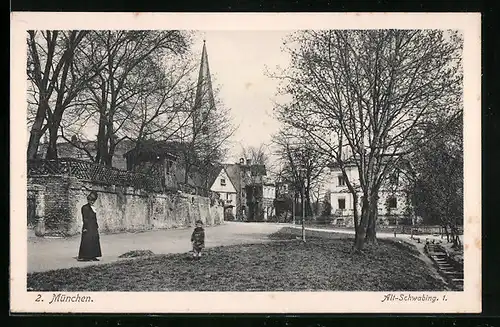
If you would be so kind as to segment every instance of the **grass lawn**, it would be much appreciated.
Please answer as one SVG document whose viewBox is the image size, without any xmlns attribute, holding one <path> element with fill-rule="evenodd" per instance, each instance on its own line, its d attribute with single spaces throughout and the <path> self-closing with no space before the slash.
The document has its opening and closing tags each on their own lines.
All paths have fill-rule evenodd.
<svg viewBox="0 0 500 327">
<path fill-rule="evenodd" d="M 366 255 L 351 255 L 352 239 L 344 237 L 338 238 L 329 238 L 309 237 L 307 243 L 302 243 L 289 234 L 278 233 L 271 236 L 272 242 L 264 244 L 255 244 L 221 247 L 207 249 L 200 261 L 192 261 L 187 254 L 157 255 L 141 258 L 124 260 L 114 263 L 28 274 L 28 288 L 34 291 L 405 291 L 445 291 L 445 286 L 441 280 L 435 278 L 428 266 L 418 258 L 419 251 L 406 245 L 381 240 L 378 247 L 366 249 Z"/>
</svg>

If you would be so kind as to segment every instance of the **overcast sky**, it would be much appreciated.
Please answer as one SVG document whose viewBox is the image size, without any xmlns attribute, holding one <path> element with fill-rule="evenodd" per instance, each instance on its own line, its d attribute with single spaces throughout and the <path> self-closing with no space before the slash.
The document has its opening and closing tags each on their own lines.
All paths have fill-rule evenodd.
<svg viewBox="0 0 500 327">
<path fill-rule="evenodd" d="M 193 46 L 194 52 L 200 55 L 205 38 L 210 69 L 214 83 L 220 86 L 220 96 L 226 107 L 230 108 L 233 121 L 239 128 L 233 138 L 234 145 L 228 161 L 233 162 L 237 160 L 241 151 L 241 145 L 258 147 L 262 143 L 268 144 L 271 140 L 271 135 L 279 129 L 279 123 L 272 118 L 273 100 L 277 90 L 277 81 L 265 76 L 266 66 L 273 70 L 277 66 L 286 67 L 289 62 L 289 55 L 280 51 L 284 38 L 291 32 L 277 31 L 201 31 L 196 34 Z"/>
</svg>

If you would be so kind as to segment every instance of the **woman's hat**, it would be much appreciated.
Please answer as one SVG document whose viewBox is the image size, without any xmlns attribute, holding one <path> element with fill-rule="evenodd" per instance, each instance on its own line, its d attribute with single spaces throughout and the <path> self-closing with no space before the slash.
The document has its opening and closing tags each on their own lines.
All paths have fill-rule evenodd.
<svg viewBox="0 0 500 327">
<path fill-rule="evenodd" d="M 203 224 L 202 220 L 198 220 L 197 219 L 196 224 L 202 224 L 203 226 Z"/>
</svg>

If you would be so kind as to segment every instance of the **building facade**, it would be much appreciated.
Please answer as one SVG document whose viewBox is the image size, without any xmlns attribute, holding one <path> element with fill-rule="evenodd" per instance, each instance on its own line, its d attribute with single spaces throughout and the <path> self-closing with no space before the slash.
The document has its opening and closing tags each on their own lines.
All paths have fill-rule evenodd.
<svg viewBox="0 0 500 327">
<path fill-rule="evenodd" d="M 378 224 L 388 225 L 401 224 L 413 219 L 413 211 L 411 206 L 411 202 L 405 189 L 405 181 L 396 174 L 391 174 L 379 191 L 378 206 Z M 350 227 L 354 227 L 354 199 L 346 184 L 345 179 L 340 168 L 333 164 L 329 170 L 329 175 L 327 189 L 329 196 L 331 208 L 331 213 L 333 217 L 332 223 L 338 225 L 342 225 Z M 359 185 L 359 173 L 356 165 L 351 163 L 346 165 L 346 176 L 353 185 Z M 359 199 L 357 210 L 361 214 L 361 202 Z M 358 199 L 362 198 L 362 191 L 357 192 Z"/>
<path fill-rule="evenodd" d="M 236 220 L 245 221 L 263 221 L 267 220 L 274 215 L 274 210 L 275 188 L 274 183 L 268 179 L 265 165 L 257 164 L 253 164 L 250 159 L 244 160 L 243 158 L 237 163 L 223 165 L 236 190 Z"/>
<path fill-rule="evenodd" d="M 236 211 L 237 193 L 236 189 L 228 175 L 225 168 L 221 167 L 219 172 L 216 178 L 212 183 L 210 190 L 219 194 L 219 199 L 223 202 L 225 210 L 225 214 L 226 220 L 233 220 L 236 215 Z"/>
<path fill-rule="evenodd" d="M 294 194 L 292 184 L 292 182 L 288 180 L 282 178 L 278 178 L 275 182 L 275 198 L 274 202 L 275 214 L 278 222 L 293 222 L 293 214 Z"/>
<path fill-rule="evenodd" d="M 276 191 L 275 184 L 271 181 L 269 180 L 265 180 L 262 186 L 263 190 L 262 192 L 263 196 L 262 198 L 263 214 L 263 220 L 265 221 L 269 220 L 275 216 L 275 210 L 274 201 L 276 198 Z"/>
</svg>

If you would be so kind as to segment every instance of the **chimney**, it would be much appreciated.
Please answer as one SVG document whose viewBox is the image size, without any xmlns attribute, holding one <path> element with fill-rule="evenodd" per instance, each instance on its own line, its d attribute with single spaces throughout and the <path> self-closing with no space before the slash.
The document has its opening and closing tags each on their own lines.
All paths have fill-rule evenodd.
<svg viewBox="0 0 500 327">
<path fill-rule="evenodd" d="M 246 161 L 247 165 L 249 165 L 250 166 L 252 162 L 252 160 L 251 159 L 247 159 Z"/>
</svg>

